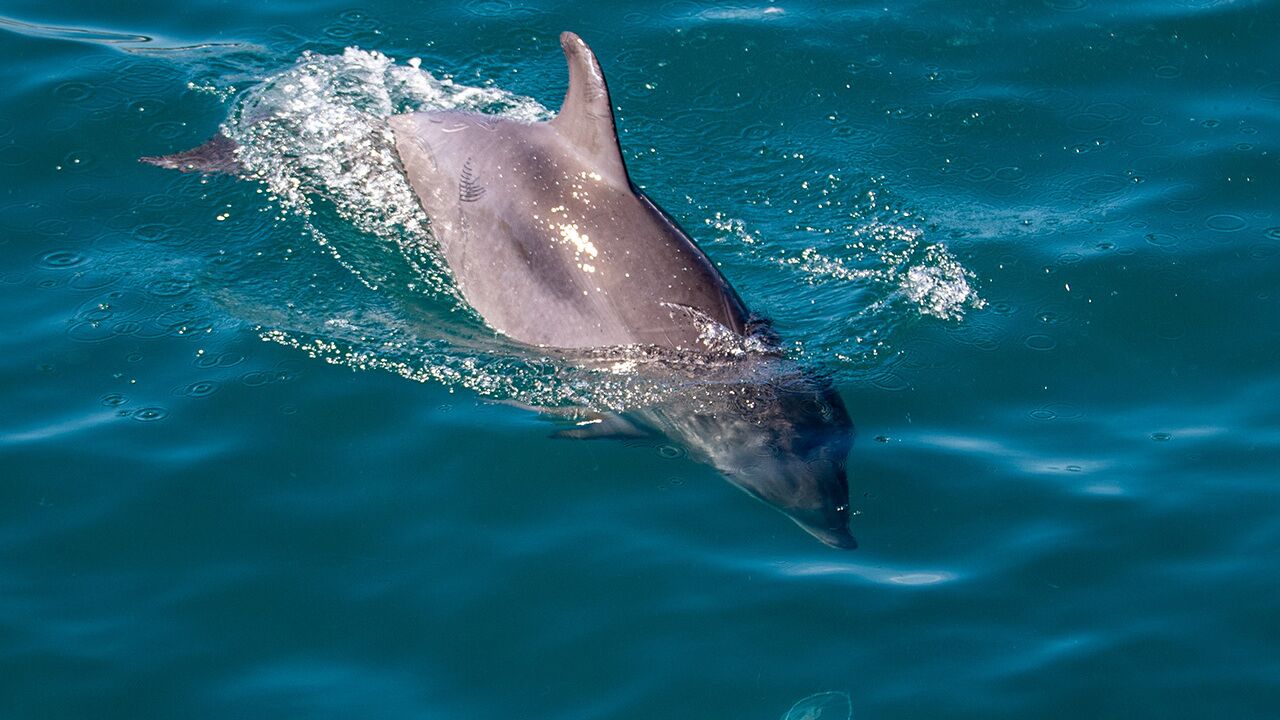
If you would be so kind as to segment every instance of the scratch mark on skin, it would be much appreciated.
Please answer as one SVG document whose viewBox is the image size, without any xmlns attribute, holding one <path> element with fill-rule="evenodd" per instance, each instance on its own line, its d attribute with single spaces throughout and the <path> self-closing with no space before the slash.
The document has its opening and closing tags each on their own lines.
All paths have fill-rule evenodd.
<svg viewBox="0 0 1280 720">
<path fill-rule="evenodd" d="M 475 202 L 479 200 L 484 196 L 486 189 L 480 184 L 478 174 L 473 170 L 472 166 L 473 158 L 469 157 L 464 164 L 459 181 L 459 198 L 461 202 Z"/>
</svg>

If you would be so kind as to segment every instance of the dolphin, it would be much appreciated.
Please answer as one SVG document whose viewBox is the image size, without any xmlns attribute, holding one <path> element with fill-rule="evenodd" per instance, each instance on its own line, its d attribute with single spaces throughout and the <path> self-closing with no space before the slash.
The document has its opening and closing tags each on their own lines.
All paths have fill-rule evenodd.
<svg viewBox="0 0 1280 720">
<path fill-rule="evenodd" d="M 561 436 L 582 438 L 653 434 L 669 437 L 686 448 L 690 456 L 716 467 L 730 482 L 780 510 L 820 541 L 839 549 L 857 546 L 848 529 L 849 505 L 845 461 L 854 433 L 846 408 L 828 382 L 782 358 L 780 352 L 741 353 L 731 362 L 698 362 L 699 355 L 723 355 L 724 342 L 771 341 L 766 321 L 752 314 L 723 275 L 681 227 L 630 180 L 618 139 L 605 76 L 594 54 L 578 35 L 565 31 L 559 39 L 568 64 L 569 84 L 560 112 L 550 122 L 526 123 L 479 113 L 440 111 L 400 114 L 388 119 L 402 168 L 425 213 L 461 295 L 493 330 L 519 343 L 544 348 L 570 358 L 603 348 L 642 347 L 695 360 L 681 371 L 687 392 L 613 417 L 594 414 Z M 199 148 L 142 161 L 185 171 L 240 173 L 235 143 L 220 133 Z"/>
<path fill-rule="evenodd" d="M 582 439 L 664 439 L 683 448 L 690 458 L 716 468 L 732 485 L 784 513 L 806 532 L 833 548 L 852 549 L 858 545 L 848 528 L 850 517 L 846 461 L 853 439 L 853 427 L 845 405 L 828 380 L 777 354 L 753 354 L 742 357 L 691 363 L 686 359 L 673 363 L 654 362 L 646 371 L 674 389 L 655 401 L 614 414 L 570 409 L 542 412 L 573 424 L 554 436 Z"/>
</svg>

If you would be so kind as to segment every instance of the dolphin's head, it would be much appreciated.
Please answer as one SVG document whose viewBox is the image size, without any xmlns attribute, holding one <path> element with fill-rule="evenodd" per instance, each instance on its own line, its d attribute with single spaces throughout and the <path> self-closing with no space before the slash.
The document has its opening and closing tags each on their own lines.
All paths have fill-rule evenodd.
<svg viewBox="0 0 1280 720">
<path fill-rule="evenodd" d="M 791 366 L 787 373 L 764 382 L 721 385 L 697 398 L 696 410 L 677 418 L 675 413 L 666 413 L 669 427 L 692 452 L 714 466 L 735 485 L 786 514 L 804 530 L 828 546 L 852 550 L 857 544 L 849 529 L 850 508 L 846 461 L 853 437 L 853 427 L 843 401 L 826 379 Z"/>
<path fill-rule="evenodd" d="M 853 436 L 853 427 L 843 401 L 824 379 L 802 375 L 762 389 L 754 398 L 761 412 L 753 417 L 752 453 L 733 468 L 725 468 L 725 474 L 739 486 L 783 512 L 804 530 L 825 544 L 835 548 L 852 549 L 858 545 L 849 530 L 850 508 L 846 463 Z"/>
</svg>

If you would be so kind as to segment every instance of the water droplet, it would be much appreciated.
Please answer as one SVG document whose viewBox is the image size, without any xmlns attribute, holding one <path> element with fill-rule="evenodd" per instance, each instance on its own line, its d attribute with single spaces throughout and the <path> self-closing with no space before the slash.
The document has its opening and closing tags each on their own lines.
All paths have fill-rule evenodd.
<svg viewBox="0 0 1280 720">
<path fill-rule="evenodd" d="M 1150 435 L 1151 439 L 1158 442 L 1162 442 L 1169 441 L 1172 437 L 1171 433 L 1163 432 L 1155 432 Z"/>
<path fill-rule="evenodd" d="M 104 406 L 115 407 L 122 405 L 128 402 L 127 398 L 122 394 L 116 393 L 112 393 L 103 396 L 99 399 Z"/>
<path fill-rule="evenodd" d="M 131 416 L 136 420 L 143 422 L 152 422 L 161 420 L 167 417 L 167 411 L 160 407 L 146 407 L 134 411 Z"/>
</svg>

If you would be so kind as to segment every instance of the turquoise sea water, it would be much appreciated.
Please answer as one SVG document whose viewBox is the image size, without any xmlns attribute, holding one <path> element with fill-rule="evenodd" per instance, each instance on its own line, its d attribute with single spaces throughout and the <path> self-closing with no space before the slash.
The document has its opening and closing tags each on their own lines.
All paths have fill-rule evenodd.
<svg viewBox="0 0 1280 720">
<path fill-rule="evenodd" d="M 1277 485 L 1280 328 L 1280 4 L 1239 0 L 715 4 L 227 2 L 48 3 L 8 0 L 0 13 L 0 398 L 0 717 L 7 718 L 886 718 L 1270 718 L 1280 716 L 1280 489 Z M 385 115 L 411 108 L 465 108 L 536 120 L 558 109 L 566 78 L 556 36 L 571 28 L 592 44 L 609 79 L 632 178 L 684 225 L 801 362 L 832 377 L 859 431 L 848 462 L 857 551 L 828 549 L 671 443 L 552 439 L 557 426 L 520 405 L 632 403 L 644 388 L 571 370 L 495 339 L 461 306 L 429 247 L 413 242 L 417 214 L 376 136 Z M 227 119 L 262 181 L 180 175 L 137 163 L 137 157 L 186 149 L 206 139 Z M 243 114 L 280 119 L 264 134 L 235 123 Z"/>
</svg>

